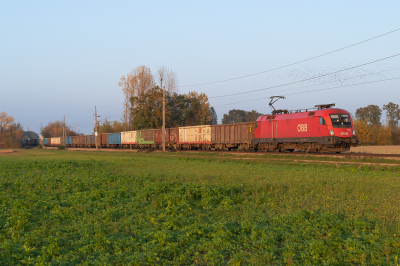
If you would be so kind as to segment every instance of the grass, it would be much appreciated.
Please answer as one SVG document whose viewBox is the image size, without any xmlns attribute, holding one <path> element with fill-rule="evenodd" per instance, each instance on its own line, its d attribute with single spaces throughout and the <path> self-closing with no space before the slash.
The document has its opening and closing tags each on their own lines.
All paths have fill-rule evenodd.
<svg viewBox="0 0 400 266">
<path fill-rule="evenodd" d="M 362 165 L 365 159 L 341 159 L 337 162 L 352 161 L 355 165 L 329 164 L 311 158 L 312 163 L 298 163 L 298 156 L 246 156 L 247 160 L 235 155 L 175 153 L 115 153 L 33 149 L 0 156 L 0 260 L 5 265 L 51 264 L 132 265 L 266 265 L 303 265 L 394 265 L 398 263 L 400 240 L 400 185 L 399 168 Z M 286 160 L 272 160 L 278 157 Z"/>
</svg>

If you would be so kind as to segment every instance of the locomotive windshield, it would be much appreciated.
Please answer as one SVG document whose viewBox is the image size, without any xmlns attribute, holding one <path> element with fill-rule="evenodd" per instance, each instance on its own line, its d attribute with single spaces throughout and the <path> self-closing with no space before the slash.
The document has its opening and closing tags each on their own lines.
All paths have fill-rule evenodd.
<svg viewBox="0 0 400 266">
<path fill-rule="evenodd" d="M 351 123 L 350 116 L 347 114 L 332 114 L 330 115 L 333 127 L 343 127 L 348 128 L 346 127 L 351 127 Z"/>
</svg>

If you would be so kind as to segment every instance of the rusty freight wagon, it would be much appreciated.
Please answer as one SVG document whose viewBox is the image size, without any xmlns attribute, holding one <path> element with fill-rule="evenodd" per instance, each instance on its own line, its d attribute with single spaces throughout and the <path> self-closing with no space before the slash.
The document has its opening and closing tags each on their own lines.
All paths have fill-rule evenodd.
<svg viewBox="0 0 400 266">
<path fill-rule="evenodd" d="M 95 135 L 86 135 L 86 147 L 95 147 Z"/>
<path fill-rule="evenodd" d="M 176 149 L 179 142 L 179 128 L 169 128 L 169 146 L 175 149 Z"/>
<path fill-rule="evenodd" d="M 79 147 L 79 136 L 72 136 L 71 139 L 71 146 L 74 147 Z"/>
<path fill-rule="evenodd" d="M 98 147 L 100 148 L 104 147 L 108 147 L 108 137 L 109 133 L 101 133 L 103 134 L 98 134 L 97 139 Z"/>
<path fill-rule="evenodd" d="M 211 146 L 217 150 L 234 149 L 239 149 L 248 151 L 252 149 L 252 142 L 254 135 L 255 122 L 247 122 L 245 123 L 224 124 L 218 125 L 211 125 Z"/>
<path fill-rule="evenodd" d="M 156 129 L 156 141 L 157 147 L 162 148 L 162 129 Z M 170 130 L 171 129 L 167 128 L 165 130 L 165 146 L 168 147 L 170 146 Z"/>
<path fill-rule="evenodd" d="M 79 142 L 79 147 L 85 147 L 87 142 L 87 137 L 85 136 L 78 136 Z"/>
<path fill-rule="evenodd" d="M 151 148 L 156 148 L 156 129 L 149 129 L 145 130 L 138 130 L 137 133 L 137 143 L 139 148 L 148 148 L 153 147 Z"/>
</svg>

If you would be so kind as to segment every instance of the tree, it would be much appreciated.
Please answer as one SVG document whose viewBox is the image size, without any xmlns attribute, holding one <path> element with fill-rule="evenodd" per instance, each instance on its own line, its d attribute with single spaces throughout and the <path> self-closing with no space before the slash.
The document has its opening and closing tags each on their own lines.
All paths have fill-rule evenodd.
<svg viewBox="0 0 400 266">
<path fill-rule="evenodd" d="M 223 124 L 240 123 L 245 122 L 245 112 L 246 111 L 242 110 L 233 109 L 229 111 L 228 114 L 224 114 L 222 121 L 222 125 Z"/>
<path fill-rule="evenodd" d="M 98 125 L 98 127 L 97 131 L 99 134 L 104 133 L 116 133 L 125 131 L 125 128 L 123 123 L 118 121 L 108 121 L 106 118 L 102 123 Z"/>
<path fill-rule="evenodd" d="M 369 125 L 368 124 L 368 119 L 366 118 L 362 119 L 358 119 L 354 120 L 354 125 L 357 136 L 360 142 L 360 144 L 369 144 L 371 140 L 371 129 Z"/>
<path fill-rule="evenodd" d="M 382 110 L 376 105 L 369 105 L 366 107 L 362 107 L 357 109 L 355 115 L 357 119 L 362 120 L 367 120 L 369 125 L 374 125 L 379 126 L 381 125 L 380 118 L 381 120 Z"/>
<path fill-rule="evenodd" d="M 178 94 L 175 92 L 172 93 L 166 92 L 166 127 L 172 127 L 189 126 L 210 124 L 211 122 L 210 106 L 208 101 L 208 97 L 203 93 L 199 94 L 193 91 L 186 94 Z M 131 97 L 130 101 L 132 106 L 130 115 L 132 118 L 131 122 L 133 130 L 159 128 L 162 126 L 162 97 L 163 91 L 158 85 L 137 97 Z"/>
<path fill-rule="evenodd" d="M 142 65 L 133 70 L 125 76 L 122 76 L 118 84 L 121 88 L 125 96 L 124 107 L 125 112 L 124 116 L 126 121 L 131 121 L 133 117 L 130 117 L 131 112 L 130 111 L 134 106 L 131 105 L 130 98 L 134 97 L 138 97 L 145 92 L 153 87 L 154 87 L 154 79 L 152 74 L 150 68 L 146 67 L 147 66 Z"/>
<path fill-rule="evenodd" d="M 135 130 L 161 128 L 162 124 L 162 89 L 158 86 L 156 86 L 139 95 L 130 98 L 131 107 L 132 106 L 130 115 L 132 118 L 131 122 L 133 131 Z M 166 121 L 169 117 L 170 113 L 168 106 L 166 106 Z"/>
<path fill-rule="evenodd" d="M 250 111 L 245 111 L 245 121 L 248 122 L 255 122 L 258 118 L 259 117 L 263 115 L 263 114 L 260 113 L 254 110 Z"/>
<path fill-rule="evenodd" d="M 224 114 L 222 121 L 222 124 L 238 123 L 249 122 L 255 122 L 259 116 L 263 115 L 254 110 L 250 111 L 246 111 L 242 110 L 233 109 L 228 112 L 228 114 Z"/>
<path fill-rule="evenodd" d="M 22 127 L 19 123 L 15 123 L 13 117 L 8 115 L 8 114 L 4 111 L 0 113 L 0 147 L 3 148 L 13 148 L 20 147 L 22 138 L 24 133 L 23 132 Z"/>
<path fill-rule="evenodd" d="M 41 133 L 44 138 L 58 137 L 62 137 L 63 135 L 63 122 L 61 121 L 57 121 L 53 122 L 50 122 L 43 128 Z M 65 126 L 66 134 L 66 136 L 75 136 L 79 134 L 72 130 L 70 126 Z"/>
<path fill-rule="evenodd" d="M 213 125 L 219 124 L 218 123 L 218 121 L 216 112 L 214 108 L 215 107 L 210 107 L 209 111 L 210 113 L 211 120 L 210 124 Z"/>
<path fill-rule="evenodd" d="M 399 105 L 391 102 L 390 101 L 387 105 L 383 105 L 383 110 L 387 111 L 386 112 L 386 117 L 390 127 L 392 128 L 396 128 L 398 125 L 400 118 L 400 112 Z"/>
<path fill-rule="evenodd" d="M 3 112 L 0 113 L 0 138 L 2 138 L 4 132 L 10 129 L 14 123 L 14 119 L 13 117 L 8 115 L 7 113 L 3 111 Z"/>
<path fill-rule="evenodd" d="M 178 89 L 178 81 L 176 77 L 175 73 L 163 66 L 163 67 L 158 68 L 156 78 L 156 82 L 158 86 L 162 89 L 165 89 L 168 93 L 172 94 L 173 93 L 177 93 Z"/>
</svg>

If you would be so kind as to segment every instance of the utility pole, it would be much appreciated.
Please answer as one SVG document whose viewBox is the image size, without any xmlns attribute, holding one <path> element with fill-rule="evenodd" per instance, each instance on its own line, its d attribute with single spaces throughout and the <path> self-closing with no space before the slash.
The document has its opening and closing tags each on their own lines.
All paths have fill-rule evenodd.
<svg viewBox="0 0 400 266">
<path fill-rule="evenodd" d="M 161 76 L 161 87 L 163 91 L 163 117 L 162 134 L 162 142 L 163 150 L 165 153 L 165 88 L 163 88 L 162 83 L 163 80 Z"/>
<path fill-rule="evenodd" d="M 65 117 L 64 115 L 63 124 L 63 140 L 64 144 L 63 142 L 64 146 L 65 144 L 66 133 L 65 128 Z"/>
<path fill-rule="evenodd" d="M 97 138 L 98 140 L 97 125 L 97 110 L 95 105 L 95 136 L 96 150 L 98 150 L 98 143 Z"/>
</svg>

